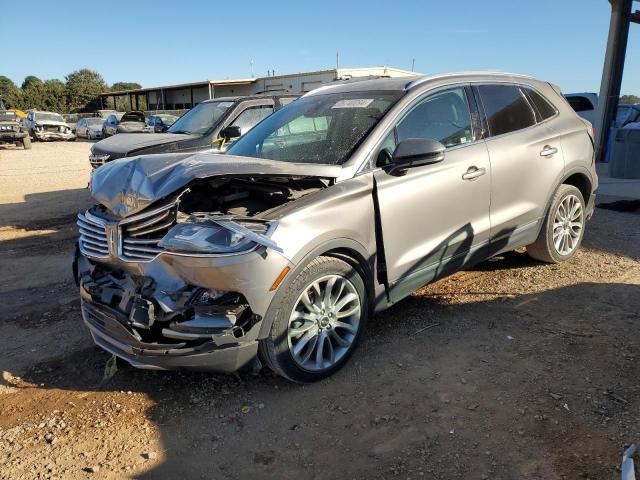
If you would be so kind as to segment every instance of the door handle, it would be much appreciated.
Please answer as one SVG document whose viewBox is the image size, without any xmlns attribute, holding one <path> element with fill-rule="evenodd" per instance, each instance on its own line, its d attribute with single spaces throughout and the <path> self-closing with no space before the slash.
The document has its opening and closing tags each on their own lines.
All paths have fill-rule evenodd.
<svg viewBox="0 0 640 480">
<path fill-rule="evenodd" d="M 557 153 L 558 149 L 557 148 L 546 145 L 540 153 L 540 156 L 546 157 L 551 156 Z"/>
<path fill-rule="evenodd" d="M 478 178 L 486 173 L 486 169 L 484 168 L 478 168 L 474 166 L 468 168 L 467 172 L 462 175 L 462 179 L 465 180 L 473 180 Z"/>
</svg>

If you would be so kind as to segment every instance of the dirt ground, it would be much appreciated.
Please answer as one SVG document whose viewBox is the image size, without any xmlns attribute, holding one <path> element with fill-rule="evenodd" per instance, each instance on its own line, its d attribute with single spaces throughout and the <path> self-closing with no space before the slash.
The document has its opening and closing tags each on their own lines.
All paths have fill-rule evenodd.
<svg viewBox="0 0 640 480">
<path fill-rule="evenodd" d="M 640 299 L 640 215 L 599 209 L 588 227 L 583 249 L 569 264 L 541 265 L 514 251 L 429 286 L 370 321 L 365 338 L 349 364 L 335 376 L 317 385 L 294 386 L 265 371 L 228 376 L 194 373 L 138 371 L 121 363 L 115 377 L 105 381 L 103 374 L 108 355 L 94 347 L 82 324 L 69 264 L 75 235 L 75 213 L 90 203 L 85 187 L 89 176 L 88 142 L 35 144 L 32 150 L 0 149 L 0 467 L 0 479 L 63 478 L 186 478 L 492 479 L 619 478 L 618 468 L 625 445 L 640 440 L 639 321 Z"/>
</svg>

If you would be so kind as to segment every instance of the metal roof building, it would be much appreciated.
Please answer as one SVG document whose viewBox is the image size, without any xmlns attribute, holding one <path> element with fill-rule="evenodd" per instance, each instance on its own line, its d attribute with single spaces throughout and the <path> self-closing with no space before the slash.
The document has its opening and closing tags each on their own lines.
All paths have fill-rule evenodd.
<svg viewBox="0 0 640 480">
<path fill-rule="evenodd" d="M 260 93 L 288 93 L 299 94 L 308 92 L 326 83 L 337 80 L 362 77 L 391 77 L 420 76 L 417 72 L 403 70 L 391 67 L 341 68 L 262 77 L 215 80 L 207 80 L 198 82 L 102 93 L 101 98 L 102 104 L 105 108 L 110 100 L 116 105 L 116 100 L 120 99 L 118 103 L 122 104 L 123 96 L 130 110 L 170 110 L 189 109 L 201 101 L 218 97 L 252 95 Z"/>
</svg>

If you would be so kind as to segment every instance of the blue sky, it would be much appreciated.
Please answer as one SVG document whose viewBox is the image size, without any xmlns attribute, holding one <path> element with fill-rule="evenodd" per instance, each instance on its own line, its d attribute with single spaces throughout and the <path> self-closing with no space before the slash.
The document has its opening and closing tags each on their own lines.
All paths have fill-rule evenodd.
<svg viewBox="0 0 640 480">
<path fill-rule="evenodd" d="M 316 2 L 208 1 L 134 1 L 82 2 L 29 0 L 4 2 L 0 19 L 0 43 L 4 45 L 0 62 L 0 73 L 20 84 L 26 75 L 32 74 L 44 79 L 59 78 L 76 69 L 86 67 L 99 71 L 109 84 L 119 81 L 136 81 L 145 86 L 250 76 L 250 59 L 255 60 L 255 74 L 261 76 L 273 68 L 277 74 L 334 67 L 336 50 L 344 67 L 384 65 L 410 69 L 414 57 L 417 71 L 425 73 L 466 70 L 498 70 L 530 74 L 559 84 L 566 91 L 598 91 L 609 22 L 608 0 L 474 1 L 376 1 L 323 0 Z M 622 92 L 640 94 L 640 25 L 632 25 Z"/>
</svg>

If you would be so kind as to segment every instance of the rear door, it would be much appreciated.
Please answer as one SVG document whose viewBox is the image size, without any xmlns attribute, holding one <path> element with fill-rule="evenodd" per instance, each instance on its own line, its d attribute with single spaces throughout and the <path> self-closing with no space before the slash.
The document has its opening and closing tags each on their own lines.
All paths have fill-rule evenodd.
<svg viewBox="0 0 640 480">
<path fill-rule="evenodd" d="M 479 130 L 474 124 L 470 110 L 470 91 L 463 86 L 447 88 L 428 94 L 408 108 L 408 112 L 385 138 L 377 153 L 377 166 L 381 168 L 374 171 L 378 207 L 388 280 L 393 301 L 397 301 L 428 282 L 454 271 L 475 259 L 483 258 L 487 255 L 490 230 L 489 209 L 491 175 L 487 149 Z M 446 146 L 445 159 L 440 163 L 409 168 L 404 175 L 390 173 L 387 165 L 398 143 L 409 138 L 436 139 Z"/>
<path fill-rule="evenodd" d="M 550 127 L 551 120 L 557 113 L 554 107 L 532 88 L 504 83 L 473 86 L 485 111 L 489 135 L 486 141 L 492 168 L 491 207 L 491 253 L 532 243 L 536 237 L 550 197 L 558 179 L 565 170 L 560 135 Z M 544 115 L 534 106 L 534 101 L 543 102 L 547 109 Z"/>
</svg>

